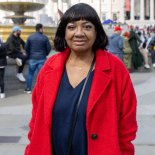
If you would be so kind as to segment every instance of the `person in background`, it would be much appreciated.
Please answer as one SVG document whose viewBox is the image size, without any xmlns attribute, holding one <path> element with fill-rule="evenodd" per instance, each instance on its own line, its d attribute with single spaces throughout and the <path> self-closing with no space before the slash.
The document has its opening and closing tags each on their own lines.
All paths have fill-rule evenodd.
<svg viewBox="0 0 155 155">
<path fill-rule="evenodd" d="M 23 70 L 27 59 L 26 52 L 24 48 L 25 48 L 25 43 L 21 37 L 20 38 L 21 32 L 22 29 L 18 26 L 14 26 L 12 30 L 12 32 L 8 38 L 6 42 L 7 46 L 7 55 L 11 58 L 15 59 L 16 63 L 18 67 L 17 69 L 17 73 L 16 77 L 17 77 L 19 81 L 23 82 L 27 81 L 26 80 L 23 75 Z"/>
<path fill-rule="evenodd" d="M 46 58 L 49 53 L 51 49 L 51 46 L 48 38 L 43 33 L 44 28 L 42 24 L 41 25 L 40 23 L 35 26 L 36 32 L 29 36 L 26 43 L 25 47 L 28 58 L 28 66 L 29 66 L 28 70 L 28 74 L 27 79 L 25 92 L 27 93 L 31 93 L 32 87 L 33 78 L 35 71 L 39 72 L 41 68 L 46 60 Z"/>
<path fill-rule="evenodd" d="M 30 129 L 28 136 L 30 143 L 26 146 L 25 155 L 105 155 L 103 154 L 112 155 L 134 155 L 134 147 L 131 141 L 135 139 L 137 130 L 136 115 L 136 97 L 129 73 L 122 61 L 106 50 L 108 39 L 96 11 L 90 5 L 83 3 L 78 3 L 69 8 L 62 16 L 55 35 L 54 43 L 55 49 L 60 52 L 47 60 L 39 73 L 35 86 L 33 90 L 32 99 L 33 106 L 32 113 L 32 117 L 29 125 Z"/>
<path fill-rule="evenodd" d="M 141 41 L 140 45 L 139 46 L 139 50 L 143 57 L 144 63 L 144 68 L 149 69 L 150 69 L 150 67 L 148 57 L 148 51 L 146 50 L 147 40 L 145 36 L 145 34 L 144 34 L 140 31 L 138 32 L 137 33 L 137 34 L 139 38 Z"/>
<path fill-rule="evenodd" d="M 123 60 L 129 72 L 132 72 L 132 51 L 129 41 L 130 33 L 126 31 L 123 35 L 124 37 L 124 59 Z"/>
<path fill-rule="evenodd" d="M 153 35 L 153 33 L 147 33 L 147 39 L 146 48 L 149 52 L 148 47 L 149 45 Z"/>
<path fill-rule="evenodd" d="M 5 68 L 7 64 L 6 55 L 6 44 L 2 42 L 2 40 L 0 37 L 0 99 L 1 99 L 5 98 L 4 87 L 5 86 L 4 81 Z"/>
<path fill-rule="evenodd" d="M 154 36 L 152 36 L 150 41 L 147 47 L 149 51 L 151 54 L 151 59 L 153 68 L 155 68 L 155 34 L 152 35 Z"/>
<path fill-rule="evenodd" d="M 114 31 L 115 33 L 111 36 L 109 38 L 109 51 L 118 57 L 123 61 L 124 54 L 123 47 L 124 49 L 123 45 L 124 45 L 123 41 L 123 37 L 121 36 L 122 30 L 123 29 L 119 26 L 115 26 Z"/>
<path fill-rule="evenodd" d="M 132 59 L 133 69 L 137 70 L 137 69 L 143 65 L 143 57 L 139 50 L 139 47 L 138 49 L 140 42 L 141 44 L 141 41 L 135 32 L 133 27 L 131 25 L 130 30 L 130 36 L 129 41 L 132 51 Z"/>
</svg>

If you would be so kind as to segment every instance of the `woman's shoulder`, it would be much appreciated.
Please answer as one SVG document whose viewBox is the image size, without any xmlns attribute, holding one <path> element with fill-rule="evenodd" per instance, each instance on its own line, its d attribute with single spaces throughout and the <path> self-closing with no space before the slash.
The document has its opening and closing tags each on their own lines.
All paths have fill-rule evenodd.
<svg viewBox="0 0 155 155">
<path fill-rule="evenodd" d="M 57 51 L 57 53 L 53 55 L 48 58 L 47 63 L 48 64 L 52 65 L 53 64 L 56 66 L 62 64 L 62 61 L 63 63 L 68 56 L 70 52 L 70 49 L 68 48 L 67 47 L 64 51 L 60 52 Z"/>
<path fill-rule="evenodd" d="M 57 52 L 57 53 L 50 56 L 47 60 L 47 62 L 50 62 L 54 61 L 54 60 L 59 58 L 60 56 L 61 58 L 62 53 L 61 52 Z"/>
<path fill-rule="evenodd" d="M 61 53 L 56 53 L 58 54 L 55 54 L 51 56 L 47 59 L 45 63 L 41 69 L 38 76 L 38 79 L 40 79 L 44 78 L 46 72 L 49 72 L 51 70 L 52 66 L 55 66 L 52 64 L 56 64 L 56 60 L 60 57 L 61 57 Z"/>
<path fill-rule="evenodd" d="M 104 50 L 103 55 L 106 55 L 108 58 L 109 63 L 112 70 L 119 70 L 120 72 L 125 71 L 126 73 L 127 70 L 125 66 L 125 65 L 122 60 L 109 51 L 105 51 Z"/>
<path fill-rule="evenodd" d="M 47 58 L 47 59 L 44 65 L 45 69 L 48 65 L 49 67 L 53 65 L 53 62 L 54 64 L 57 60 L 58 62 L 58 58 L 59 60 L 62 54 L 60 53 L 61 52 L 57 53 Z"/>
<path fill-rule="evenodd" d="M 106 54 L 108 58 L 108 62 L 110 67 L 108 68 L 110 68 L 108 74 L 114 79 L 120 81 L 128 81 L 130 79 L 130 75 L 128 70 L 122 60 L 113 54 L 109 52 L 106 51 Z"/>
<path fill-rule="evenodd" d="M 104 56 L 108 57 L 109 61 L 111 61 L 115 63 L 122 63 L 122 60 L 120 59 L 108 50 L 102 50 L 101 55 Z"/>
</svg>

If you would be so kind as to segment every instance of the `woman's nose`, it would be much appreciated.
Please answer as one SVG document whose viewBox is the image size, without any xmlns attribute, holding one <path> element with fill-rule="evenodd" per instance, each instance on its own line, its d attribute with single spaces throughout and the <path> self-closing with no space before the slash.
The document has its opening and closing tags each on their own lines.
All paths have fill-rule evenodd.
<svg viewBox="0 0 155 155">
<path fill-rule="evenodd" d="M 76 32 L 75 30 L 75 35 L 83 35 L 84 33 L 82 28 L 81 27 L 77 27 Z"/>
</svg>

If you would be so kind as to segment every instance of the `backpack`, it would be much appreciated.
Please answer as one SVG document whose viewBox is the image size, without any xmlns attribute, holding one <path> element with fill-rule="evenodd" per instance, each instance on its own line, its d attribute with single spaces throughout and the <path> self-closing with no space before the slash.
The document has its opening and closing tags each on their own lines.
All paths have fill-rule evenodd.
<svg viewBox="0 0 155 155">
<path fill-rule="evenodd" d="M 155 50 L 155 36 L 153 37 L 152 38 L 148 46 L 148 49 L 151 50 Z"/>
<path fill-rule="evenodd" d="M 147 43 L 147 39 L 145 37 L 145 40 L 142 45 L 143 48 L 146 48 Z"/>
</svg>

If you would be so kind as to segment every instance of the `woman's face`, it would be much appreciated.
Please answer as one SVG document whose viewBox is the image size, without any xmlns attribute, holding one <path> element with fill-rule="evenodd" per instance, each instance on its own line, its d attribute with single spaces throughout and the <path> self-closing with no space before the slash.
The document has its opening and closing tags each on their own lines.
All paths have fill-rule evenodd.
<svg viewBox="0 0 155 155">
<path fill-rule="evenodd" d="M 88 51 L 92 51 L 92 47 L 95 41 L 96 37 L 96 32 L 95 27 L 91 22 L 84 20 L 78 20 L 80 21 L 71 22 L 67 24 L 65 32 L 65 39 L 67 43 L 67 44 L 70 48 L 72 50 L 77 52 Z"/>
</svg>

